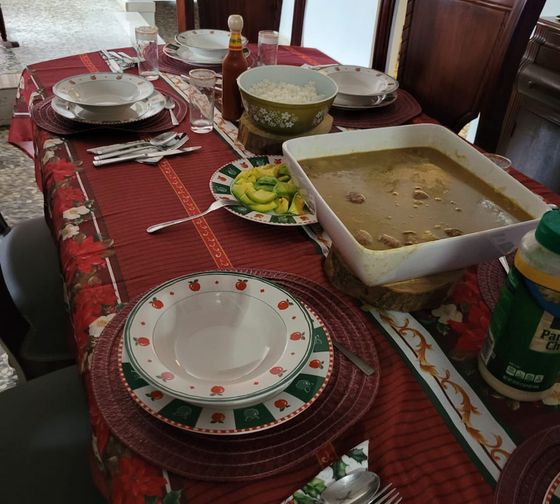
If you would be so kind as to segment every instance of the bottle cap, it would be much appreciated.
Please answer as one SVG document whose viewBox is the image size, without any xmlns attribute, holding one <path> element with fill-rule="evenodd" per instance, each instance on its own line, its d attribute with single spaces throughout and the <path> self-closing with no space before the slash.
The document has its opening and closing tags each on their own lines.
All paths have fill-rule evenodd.
<svg viewBox="0 0 560 504">
<path fill-rule="evenodd" d="M 233 14 L 235 15 L 230 15 L 228 18 L 228 26 L 230 31 L 241 32 L 243 28 L 243 24 L 244 24 L 242 16 L 237 14 Z"/>
<path fill-rule="evenodd" d="M 535 238 L 542 246 L 556 253 L 560 254 L 560 209 L 556 209 L 545 213 L 542 217 L 537 227 L 535 234 Z"/>
</svg>

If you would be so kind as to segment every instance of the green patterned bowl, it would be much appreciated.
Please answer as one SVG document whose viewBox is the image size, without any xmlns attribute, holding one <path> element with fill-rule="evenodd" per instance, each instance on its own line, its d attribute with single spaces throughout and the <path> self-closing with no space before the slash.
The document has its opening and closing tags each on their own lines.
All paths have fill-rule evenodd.
<svg viewBox="0 0 560 504">
<path fill-rule="evenodd" d="M 322 122 L 325 117 L 338 91 L 337 84 L 331 78 L 316 71 L 300 67 L 284 65 L 271 65 L 258 67 L 245 71 L 238 77 L 237 81 L 240 91 L 244 108 L 251 120 L 261 129 L 271 133 L 286 135 L 295 135 L 307 132 Z M 313 102 L 296 104 L 284 103 L 261 98 L 249 92 L 254 85 L 265 80 L 272 82 L 280 82 L 303 86 L 311 82 L 315 83 L 315 88 L 318 94 L 322 96 L 320 100 Z"/>
</svg>

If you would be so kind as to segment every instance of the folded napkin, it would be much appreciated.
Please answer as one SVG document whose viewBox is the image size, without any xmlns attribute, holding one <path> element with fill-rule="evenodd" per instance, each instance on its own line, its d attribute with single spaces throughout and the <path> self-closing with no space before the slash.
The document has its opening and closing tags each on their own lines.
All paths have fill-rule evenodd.
<svg viewBox="0 0 560 504">
<path fill-rule="evenodd" d="M 312 504 L 318 502 L 322 494 L 330 484 L 352 472 L 368 470 L 368 455 L 369 439 L 357 445 L 329 466 L 320 471 L 314 478 L 280 504 Z"/>
</svg>

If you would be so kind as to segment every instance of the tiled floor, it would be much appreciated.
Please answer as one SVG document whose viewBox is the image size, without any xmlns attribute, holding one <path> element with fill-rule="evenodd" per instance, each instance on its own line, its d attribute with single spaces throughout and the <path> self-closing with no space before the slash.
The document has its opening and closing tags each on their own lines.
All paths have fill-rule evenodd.
<svg viewBox="0 0 560 504">
<path fill-rule="evenodd" d="M 20 0 L 2 0 L 2 9 L 10 40 L 19 42 L 20 47 L 13 49 L 14 54 L 23 66 L 34 62 L 81 52 L 86 52 L 104 48 L 124 47 L 130 45 L 130 30 L 126 22 L 126 14 L 119 0 L 28 0 L 24 3 Z M 43 199 L 35 184 L 33 161 L 25 154 L 7 142 L 8 128 L 3 126 L 0 130 L 0 211 L 11 225 L 43 213 Z M 173 38 L 176 32 L 175 3 L 170 1 L 157 1 L 156 6 L 156 21 L 163 39 L 167 41 Z"/>
</svg>

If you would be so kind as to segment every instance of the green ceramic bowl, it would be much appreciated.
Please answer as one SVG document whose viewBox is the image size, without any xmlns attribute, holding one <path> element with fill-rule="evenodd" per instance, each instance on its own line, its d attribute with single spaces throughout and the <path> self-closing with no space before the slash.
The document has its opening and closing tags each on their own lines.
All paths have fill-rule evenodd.
<svg viewBox="0 0 560 504">
<path fill-rule="evenodd" d="M 245 110 L 253 122 L 262 129 L 272 133 L 284 135 L 296 135 L 309 131 L 323 121 L 338 91 L 337 84 L 331 78 L 313 70 L 299 67 L 284 65 L 260 66 L 243 72 L 237 80 Z M 260 98 L 252 94 L 248 90 L 257 83 L 265 80 L 276 82 L 280 82 L 302 86 L 311 81 L 315 83 L 315 90 L 323 97 L 315 102 L 300 104 L 283 103 Z"/>
</svg>

